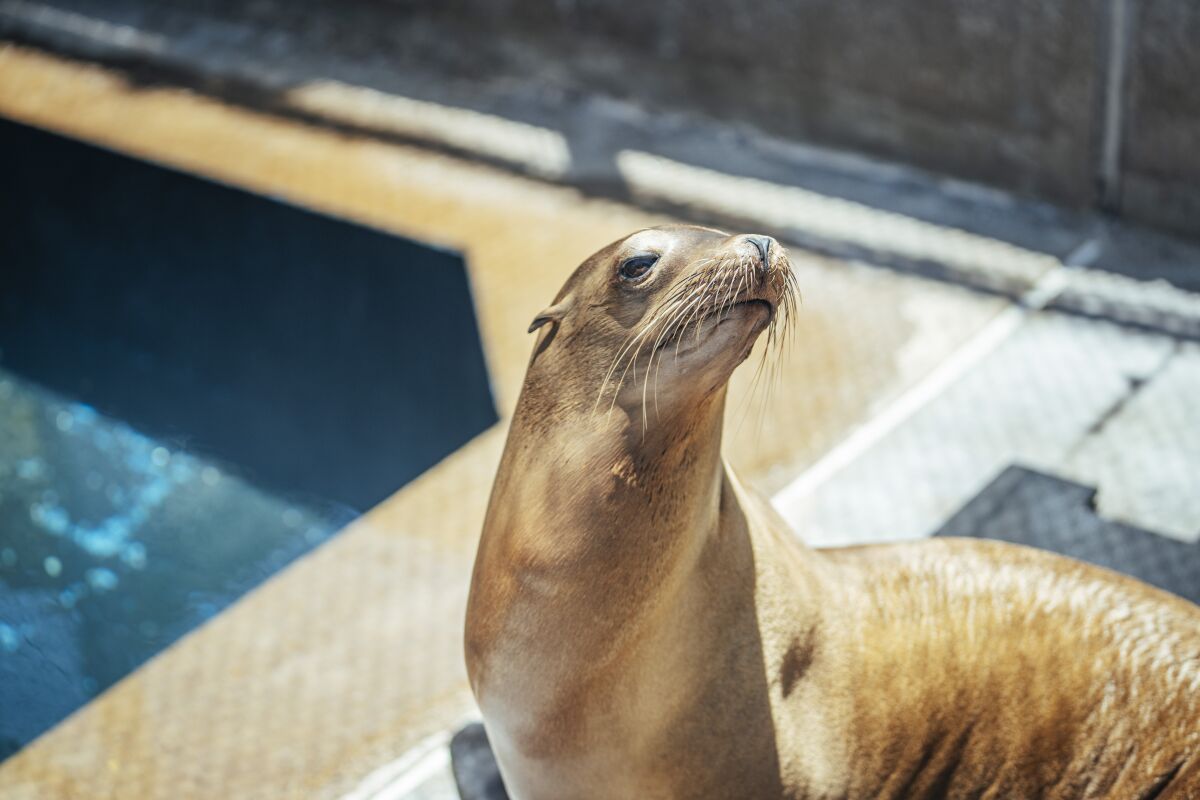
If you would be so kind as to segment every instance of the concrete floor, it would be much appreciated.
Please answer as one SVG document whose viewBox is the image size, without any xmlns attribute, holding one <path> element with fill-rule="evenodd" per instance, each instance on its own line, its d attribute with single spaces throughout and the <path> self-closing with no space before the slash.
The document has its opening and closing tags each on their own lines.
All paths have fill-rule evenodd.
<svg viewBox="0 0 1200 800">
<path fill-rule="evenodd" d="M 488 491 L 530 348 L 527 325 L 581 258 L 615 238 L 668 217 L 472 162 L 368 138 L 356 138 L 227 105 L 187 91 L 129 85 L 118 73 L 0 44 L 0 114 L 346 218 L 463 251 L 467 259 L 501 422 L 380 505 L 327 544 L 287 569 L 0 766 L 2 794 L 13 798 L 264 797 L 443 797 L 449 788 L 440 737 L 472 713 L 459 646 L 467 582 Z M 748 373 L 735 378 L 727 439 L 729 460 L 752 483 L 770 494 L 804 537 L 823 544 L 927 535 L 1008 462 L 1024 458 L 1098 486 L 1101 511 L 1184 538 L 1200 532 L 1198 449 L 1190 431 L 1200 430 L 1195 346 L 1105 322 L 1037 310 L 1071 277 L 1059 261 L 951 231 L 905 228 L 903 218 L 844 217 L 835 203 L 829 221 L 917 239 L 1020 274 L 1032 292 L 1022 307 L 1000 296 L 792 248 L 793 263 L 805 296 L 794 348 L 779 364 L 779 382 L 765 398 L 752 393 Z M 807 214 L 825 213 L 819 202 L 797 208 Z"/>
</svg>

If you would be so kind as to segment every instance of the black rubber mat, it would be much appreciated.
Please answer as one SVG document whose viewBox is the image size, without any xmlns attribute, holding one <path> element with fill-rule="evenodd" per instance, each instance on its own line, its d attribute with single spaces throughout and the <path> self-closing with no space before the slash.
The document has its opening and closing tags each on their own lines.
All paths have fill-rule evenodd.
<svg viewBox="0 0 1200 800">
<path fill-rule="evenodd" d="M 1019 466 L 1010 466 L 980 493 L 943 525 L 936 535 L 989 538 L 1042 548 L 1124 573 L 1200 604 L 1200 544 L 1186 543 L 1135 527 L 1107 520 L 1097 515 L 1094 509 L 1095 489 Z"/>
<path fill-rule="evenodd" d="M 508 796 L 502 781 L 484 726 L 480 723 L 472 723 L 459 730 L 453 737 L 450 747 L 454 776 L 461 800 L 508 800 Z"/>
</svg>

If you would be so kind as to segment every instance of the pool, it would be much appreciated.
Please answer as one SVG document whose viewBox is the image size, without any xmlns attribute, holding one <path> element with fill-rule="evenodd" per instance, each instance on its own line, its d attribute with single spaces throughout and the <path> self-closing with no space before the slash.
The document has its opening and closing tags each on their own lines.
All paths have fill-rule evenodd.
<svg viewBox="0 0 1200 800">
<path fill-rule="evenodd" d="M 0 371 L 0 709 L 0 757 L 5 757 L 304 552 L 326 540 L 356 515 L 352 508 L 315 499 L 292 500 L 259 490 L 231 469 L 142 434 L 80 402 L 68 400 L 5 371 Z"/>
<path fill-rule="evenodd" d="M 9 755 L 291 561 L 329 539 L 350 521 L 497 421 L 463 259 L 457 254 L 0 119 L 1 218 L 0 268 L 0 758 Z"/>
</svg>

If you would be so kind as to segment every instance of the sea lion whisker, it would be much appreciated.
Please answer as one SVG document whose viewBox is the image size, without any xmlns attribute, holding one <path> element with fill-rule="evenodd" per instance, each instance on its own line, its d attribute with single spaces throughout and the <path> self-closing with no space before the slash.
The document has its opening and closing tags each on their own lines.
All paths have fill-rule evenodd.
<svg viewBox="0 0 1200 800">
<path fill-rule="evenodd" d="M 703 310 L 706 305 L 708 298 L 708 291 L 707 288 L 697 297 L 696 302 L 690 304 L 689 308 L 685 310 L 686 317 L 676 334 L 676 357 L 679 358 L 679 345 L 683 343 L 684 336 L 688 333 L 688 327 L 692 322 Z"/>
<path fill-rule="evenodd" d="M 657 351 L 652 349 L 650 352 L 643 384 L 642 400 L 641 404 L 642 428 L 642 437 L 644 441 L 648 428 L 647 396 L 650 382 L 650 376 L 654 361 L 655 356 Z"/>
<path fill-rule="evenodd" d="M 658 367 L 660 371 L 662 361 L 659 344 L 670 329 L 672 324 L 668 321 L 661 326 L 661 330 L 651 349 L 644 379 L 642 402 L 643 428 L 643 438 L 648 427 L 646 412 L 647 403 L 646 398 L 650 380 L 650 372 L 654 365 L 655 357 L 659 355 Z M 656 419 L 659 415 L 657 387 L 658 387 L 658 372 L 655 371 L 655 387 L 654 398 Z"/>
<path fill-rule="evenodd" d="M 645 329 L 638 334 L 630 344 L 630 349 L 626 348 L 622 357 L 626 360 L 626 364 L 617 383 L 616 389 L 619 393 L 620 386 L 624 385 L 625 378 L 632 369 L 633 374 L 632 379 L 636 384 L 636 364 L 641 351 L 653 330 L 653 326 Z M 636 347 L 632 346 L 636 343 Z"/>
<path fill-rule="evenodd" d="M 726 268 L 729 276 L 727 289 L 722 304 L 722 311 L 726 311 L 732 303 L 736 301 L 738 289 L 736 283 L 742 275 L 748 260 L 745 255 L 739 255 L 736 264 L 731 264 Z"/>
<path fill-rule="evenodd" d="M 734 301 L 741 296 L 745 289 L 748 288 L 750 276 L 750 268 L 748 262 L 744 261 L 739 265 L 738 283 L 733 296 Z"/>
<path fill-rule="evenodd" d="M 778 366 L 778 359 L 768 359 L 768 349 L 764 348 L 761 363 L 771 362 L 767 365 L 767 377 L 764 382 L 764 388 L 759 397 L 758 427 L 757 436 L 761 436 L 766 417 L 766 409 L 769 404 L 774 388 L 774 382 L 779 373 Z"/>
<path fill-rule="evenodd" d="M 632 383 L 636 388 L 636 364 L 642 349 L 648 340 L 648 336 L 640 342 L 629 360 L 629 365 L 626 369 L 627 372 L 630 366 L 633 368 L 633 376 Z M 645 399 L 643 395 L 643 436 L 645 431 L 645 411 L 644 407 L 645 403 Z M 621 380 L 618 386 L 618 392 L 620 387 L 624 382 L 624 377 L 625 373 L 623 371 Z M 646 380 L 648 380 L 650 364 L 648 362 L 646 373 Z M 615 404 L 616 398 L 616 393 L 614 393 L 613 403 Z M 651 354 L 651 364 L 653 360 L 653 351 Z"/>
<path fill-rule="evenodd" d="M 659 348 L 664 340 L 668 341 L 676 336 L 676 331 L 686 330 L 686 321 L 682 327 L 678 327 L 679 320 L 699 303 L 703 302 L 705 294 L 704 287 L 697 285 L 693 278 L 688 278 L 690 294 L 683 296 L 687 299 L 673 305 L 671 309 L 670 323 L 666 328 L 671 332 L 666 336 L 661 336 L 655 344 L 655 349 Z M 678 347 L 676 354 L 678 356 Z"/>
<path fill-rule="evenodd" d="M 723 314 L 727 309 L 736 276 L 736 267 L 732 262 L 728 261 L 724 263 L 717 282 L 715 283 L 713 297 L 715 305 L 711 313 L 717 315 Z"/>
<path fill-rule="evenodd" d="M 687 311 L 703 300 L 701 296 L 695 295 L 683 303 L 677 305 L 671 309 L 670 315 L 666 318 L 666 322 L 655 341 L 653 347 L 655 353 L 674 337 L 679 328 L 679 323 Z"/>
<path fill-rule="evenodd" d="M 721 313 L 723 302 L 720 295 L 727 283 L 731 282 L 731 271 L 726 268 L 720 268 L 710 277 L 707 294 L 716 305 L 697 310 L 697 312 L 702 310 L 706 313 L 696 313 L 689 322 L 694 322 L 695 337 L 698 343 L 704 320 L 712 315 Z M 723 261 L 721 266 L 725 267 L 726 262 Z"/>
<path fill-rule="evenodd" d="M 643 433 L 643 440 L 648 429 L 647 406 L 647 392 L 649 387 L 651 371 L 654 367 L 655 358 L 658 357 L 658 370 L 661 370 L 662 359 L 659 344 L 672 326 L 669 317 L 667 322 L 662 325 L 659 335 L 650 351 L 643 384 L 642 405 Z M 656 419 L 660 416 L 658 405 L 658 371 L 655 371 L 655 389 L 654 398 Z"/>
<path fill-rule="evenodd" d="M 795 316 L 803 302 L 803 297 L 798 280 L 792 271 L 788 270 L 785 275 L 785 295 L 788 301 L 788 318 L 789 328 L 788 335 L 794 342 L 795 332 L 795 326 L 794 322 Z"/>
<path fill-rule="evenodd" d="M 656 352 L 674 340 L 677 342 L 677 356 L 678 352 L 678 344 L 690 320 L 690 316 L 703 307 L 706 300 L 706 287 L 698 285 L 696 281 L 690 280 L 689 293 L 685 295 L 669 309 L 665 309 L 665 322 L 653 346 Z"/>
<path fill-rule="evenodd" d="M 712 292 L 711 286 L 706 284 L 698 299 L 698 303 L 693 304 L 683 321 L 678 332 L 676 351 L 676 355 L 678 355 L 678 349 L 683 340 L 686 335 L 687 329 L 695 322 L 697 325 L 697 336 L 698 334 L 698 320 L 701 319 L 710 302 L 710 296 Z"/>
<path fill-rule="evenodd" d="M 596 400 L 593 406 L 592 413 L 596 411 L 607 387 L 617 367 L 621 361 L 623 354 L 631 341 L 635 338 L 631 333 L 625 344 L 614 357 L 601 383 Z M 614 392 L 614 397 L 619 388 L 619 386 Z M 611 405 L 609 410 L 611 412 Z"/>
<path fill-rule="evenodd" d="M 740 258 L 737 266 L 728 263 L 722 271 L 720 278 L 720 285 L 717 291 L 717 304 L 716 313 L 720 314 L 726 310 L 733 288 L 735 276 L 740 265 Z"/>
<path fill-rule="evenodd" d="M 625 343 L 616 355 L 601 385 L 593 411 L 597 408 L 610 381 L 612 376 L 629 350 L 637 341 L 651 332 L 654 326 L 650 324 L 637 329 L 630 334 Z M 615 403 L 617 394 L 619 394 L 620 386 L 624 384 L 625 377 L 636 359 L 636 354 L 623 371 L 613 393 L 613 400 L 608 410 L 610 413 Z"/>
<path fill-rule="evenodd" d="M 658 367 L 655 372 L 654 402 L 656 419 L 659 419 L 661 416 L 658 403 L 658 389 L 662 363 L 663 359 L 660 353 L 658 363 Z"/>
</svg>

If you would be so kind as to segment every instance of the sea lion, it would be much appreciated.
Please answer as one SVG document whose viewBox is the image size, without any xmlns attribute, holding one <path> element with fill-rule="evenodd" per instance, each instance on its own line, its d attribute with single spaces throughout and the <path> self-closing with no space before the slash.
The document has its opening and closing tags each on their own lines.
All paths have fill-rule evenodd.
<svg viewBox="0 0 1200 800">
<path fill-rule="evenodd" d="M 807 549 L 764 500 L 741 483 L 721 458 L 726 382 L 765 329 L 779 335 L 795 301 L 794 281 L 785 251 L 771 239 L 690 227 L 666 227 L 637 232 L 604 248 L 577 268 L 550 307 L 530 327 L 539 332 L 493 488 L 471 584 L 465 635 L 467 670 L 507 789 L 518 800 L 597 798 L 875 798 L 896 797 L 1079 798 L 1200 798 L 1200 608 L 1110 571 L 1020 546 L 966 539 L 822 550 Z"/>
</svg>

